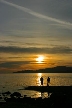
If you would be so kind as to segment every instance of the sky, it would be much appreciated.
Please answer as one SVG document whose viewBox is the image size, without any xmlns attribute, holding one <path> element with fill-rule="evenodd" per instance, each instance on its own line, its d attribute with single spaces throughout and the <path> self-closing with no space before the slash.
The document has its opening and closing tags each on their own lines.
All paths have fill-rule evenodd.
<svg viewBox="0 0 72 108">
<path fill-rule="evenodd" d="M 31 70 L 29 69 L 36 70 L 50 67 L 61 66 L 72 66 L 72 22 L 72 0 L 0 0 L 0 73 L 11 72 L 22 70 Z M 39 61 L 39 57 L 43 57 L 41 61 Z"/>
</svg>

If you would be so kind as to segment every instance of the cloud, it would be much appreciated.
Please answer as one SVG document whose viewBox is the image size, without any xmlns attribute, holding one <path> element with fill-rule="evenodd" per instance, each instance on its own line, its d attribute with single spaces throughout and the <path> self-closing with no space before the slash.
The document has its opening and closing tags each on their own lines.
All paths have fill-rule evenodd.
<svg viewBox="0 0 72 108">
<path fill-rule="evenodd" d="M 14 62 L 4 62 L 6 63 L 1 63 L 0 66 L 2 68 L 9 68 L 16 67 L 16 63 Z"/>
<path fill-rule="evenodd" d="M 53 18 L 49 16 L 46 16 L 42 14 L 35 12 L 30 9 L 17 5 L 13 3 L 8 2 L 4 0 L 0 0 L 0 2 L 1 2 L 8 5 L 16 8 L 30 14 L 31 15 L 35 16 L 36 17 L 40 18 L 51 21 L 58 23 L 62 25 L 65 25 L 67 27 L 68 26 L 72 26 L 72 23 L 60 20 L 60 19 Z"/>
<path fill-rule="evenodd" d="M 23 53 L 34 54 L 32 53 L 40 54 L 44 53 L 51 54 L 63 54 L 63 53 L 67 54 L 71 54 L 72 52 L 72 48 L 65 46 L 58 46 L 50 48 L 45 47 L 47 48 L 42 47 L 44 48 L 31 47 L 23 48 L 18 47 L 14 47 L 8 46 L 9 47 L 0 46 L 0 52 L 7 53 Z"/>
<path fill-rule="evenodd" d="M 8 62 L 0 63 L 0 67 L 3 68 L 13 68 L 16 67 L 14 68 L 21 66 L 19 65 L 28 64 L 31 62 L 29 61 L 16 61 L 18 62 L 15 61 L 13 62 Z"/>
<path fill-rule="evenodd" d="M 23 65 L 36 64 L 38 64 L 34 61 L 10 61 L 12 62 L 8 62 L 0 63 L 0 68 L 7 68 L 9 69 L 12 68 L 10 69 L 14 68 L 18 68 L 19 66 L 19 68 Z M 39 65 L 47 64 L 48 63 L 42 62 L 43 63 Z"/>
</svg>

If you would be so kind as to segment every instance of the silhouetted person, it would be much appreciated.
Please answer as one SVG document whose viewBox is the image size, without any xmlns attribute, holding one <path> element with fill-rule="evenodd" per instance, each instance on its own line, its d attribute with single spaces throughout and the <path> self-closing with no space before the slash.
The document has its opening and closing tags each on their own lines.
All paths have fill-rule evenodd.
<svg viewBox="0 0 72 108">
<path fill-rule="evenodd" d="M 50 77 L 48 77 L 47 80 L 47 86 L 49 86 L 50 81 Z"/>
<path fill-rule="evenodd" d="M 41 84 L 42 86 L 43 84 L 43 77 L 40 78 Z"/>
</svg>

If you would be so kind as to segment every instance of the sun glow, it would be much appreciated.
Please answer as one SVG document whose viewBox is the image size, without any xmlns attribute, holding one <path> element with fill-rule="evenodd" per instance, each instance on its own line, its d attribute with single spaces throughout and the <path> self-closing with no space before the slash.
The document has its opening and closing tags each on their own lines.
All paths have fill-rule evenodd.
<svg viewBox="0 0 72 108">
<path fill-rule="evenodd" d="M 44 59 L 44 56 L 41 55 L 36 58 L 37 63 L 43 63 Z"/>
<path fill-rule="evenodd" d="M 38 73 L 38 77 L 41 77 L 42 75 L 42 73 Z"/>
</svg>

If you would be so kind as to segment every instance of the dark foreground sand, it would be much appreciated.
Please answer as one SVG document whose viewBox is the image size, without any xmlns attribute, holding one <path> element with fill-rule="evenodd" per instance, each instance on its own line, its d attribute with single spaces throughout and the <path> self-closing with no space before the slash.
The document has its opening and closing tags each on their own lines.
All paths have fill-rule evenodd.
<svg viewBox="0 0 72 108">
<path fill-rule="evenodd" d="M 26 96 L 22 97 L 21 96 L 21 95 L 17 93 L 16 92 L 10 95 L 12 97 L 8 98 L 5 97 L 5 101 L 7 102 L 0 102 L 0 108 L 72 108 L 72 86 L 62 87 L 63 86 L 59 87 L 58 86 L 56 87 L 51 87 L 51 91 L 52 89 L 51 93 L 52 93 L 50 97 L 48 98 L 41 99 L 43 98 L 41 97 L 37 98 L 25 97 Z M 30 86 L 26 89 L 30 89 L 33 88 L 31 89 L 36 89 L 40 91 L 44 92 L 44 91 L 46 88 L 47 87 L 41 87 L 39 88 L 38 86 L 38 88 L 34 86 L 32 87 L 33 86 L 30 87 Z M 50 87 L 49 89 L 47 88 L 48 89 L 50 93 Z"/>
</svg>

